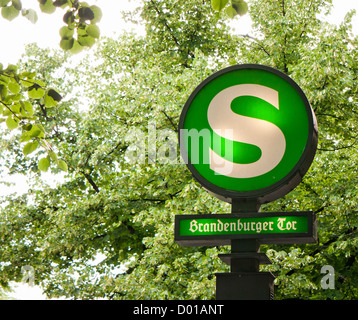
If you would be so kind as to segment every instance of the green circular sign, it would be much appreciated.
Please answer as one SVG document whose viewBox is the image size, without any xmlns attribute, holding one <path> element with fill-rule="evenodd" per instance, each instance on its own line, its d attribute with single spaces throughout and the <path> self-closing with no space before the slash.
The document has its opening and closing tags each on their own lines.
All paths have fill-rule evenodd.
<svg viewBox="0 0 358 320">
<path fill-rule="evenodd" d="M 256 199 L 260 203 L 272 201 L 285 195 L 298 185 L 312 162 L 316 151 L 318 131 L 314 113 L 305 95 L 296 83 L 286 75 L 275 69 L 265 66 L 248 64 L 233 66 L 219 71 L 202 82 L 191 95 L 185 105 L 180 118 L 179 127 L 179 140 L 182 157 L 193 175 L 203 187 L 220 199 L 230 202 L 234 199 Z"/>
</svg>

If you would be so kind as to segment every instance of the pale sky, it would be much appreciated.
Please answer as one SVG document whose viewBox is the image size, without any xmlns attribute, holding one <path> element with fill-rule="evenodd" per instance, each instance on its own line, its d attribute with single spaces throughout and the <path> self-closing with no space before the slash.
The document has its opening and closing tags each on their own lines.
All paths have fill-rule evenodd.
<svg viewBox="0 0 358 320">
<path fill-rule="evenodd" d="M 59 30 L 64 24 L 62 20 L 64 10 L 59 9 L 53 14 L 45 14 L 40 11 L 37 0 L 22 0 L 23 8 L 30 8 L 35 9 L 38 13 L 38 22 L 33 24 L 21 15 L 10 22 L 0 17 L 0 25 L 1 43 L 6 44 L 6 48 L 0 48 L 0 62 L 5 66 L 9 63 L 16 63 L 24 51 L 24 44 L 36 42 L 43 47 L 59 48 L 59 40 L 60 42 Z M 102 35 L 111 36 L 116 32 L 119 33 L 124 29 L 130 28 L 133 26 L 126 25 L 121 17 L 120 10 L 129 10 L 135 7 L 139 0 L 86 0 L 90 4 L 95 4 L 102 8 L 103 18 L 99 25 L 100 26 Z M 344 15 L 351 9 L 355 9 L 358 11 L 358 0 L 333 0 L 334 6 L 333 14 L 330 18 L 330 22 L 339 24 L 343 19 Z M 235 18 L 231 23 L 239 33 L 247 33 L 250 28 L 250 18 L 246 15 L 239 18 Z M 354 19 L 355 32 L 358 33 L 358 25 L 357 16 Z"/>
<path fill-rule="evenodd" d="M 23 8 L 28 9 L 34 9 L 38 14 L 38 20 L 36 24 L 33 24 L 25 18 L 20 15 L 12 21 L 8 21 L 0 17 L 0 25 L 1 43 L 6 44 L 6 48 L 0 48 L 0 62 L 5 66 L 9 63 L 16 63 L 24 51 L 24 44 L 36 42 L 42 47 L 59 48 L 60 37 L 59 30 L 64 25 L 63 18 L 65 11 L 61 9 L 57 9 L 55 13 L 51 14 L 47 14 L 40 12 L 38 0 L 22 0 Z M 116 32 L 121 32 L 121 30 L 133 27 L 125 24 L 121 16 L 120 10 L 129 10 L 135 7 L 139 0 L 86 0 L 89 5 L 95 4 L 102 9 L 103 16 L 101 22 L 98 24 L 101 30 L 101 34 L 107 36 L 111 36 Z"/>
<path fill-rule="evenodd" d="M 42 47 L 59 48 L 59 40 L 60 42 L 59 30 L 64 24 L 62 20 L 64 11 L 59 9 L 53 14 L 49 15 L 41 13 L 39 9 L 37 0 L 22 0 L 23 8 L 30 9 L 35 9 L 38 13 L 38 22 L 33 24 L 21 15 L 14 20 L 10 22 L 0 17 L 0 27 L 1 41 L 2 45 L 6 44 L 6 47 L 0 47 L 0 62 L 5 66 L 9 63 L 15 64 L 24 52 L 24 45 L 29 43 L 36 42 Z M 135 7 L 139 0 L 86 0 L 90 4 L 96 4 L 102 9 L 103 17 L 99 25 L 101 31 L 101 35 L 111 36 L 122 31 L 133 27 L 124 23 L 121 17 L 120 11 L 125 10 L 129 10 Z M 333 0 L 334 6 L 332 14 L 329 18 L 329 22 L 339 24 L 349 10 L 354 9 L 358 12 L 358 0 Z M 41 289 L 37 287 L 30 287 L 26 284 L 24 285 L 16 285 L 11 296 L 17 299 L 44 299 L 41 293 Z M 235 27 L 238 33 L 245 34 L 250 32 L 250 19 L 247 14 L 246 16 L 234 19 L 230 24 Z M 358 35 L 358 19 L 356 15 L 353 20 L 353 31 Z"/>
</svg>

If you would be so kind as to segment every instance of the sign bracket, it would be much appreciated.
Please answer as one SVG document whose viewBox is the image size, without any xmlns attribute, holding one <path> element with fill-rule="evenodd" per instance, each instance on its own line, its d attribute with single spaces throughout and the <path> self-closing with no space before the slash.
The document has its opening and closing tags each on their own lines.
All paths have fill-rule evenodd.
<svg viewBox="0 0 358 320">
<path fill-rule="evenodd" d="M 272 300 L 274 295 L 273 290 L 273 282 L 275 278 L 270 272 L 259 272 L 259 266 L 262 264 L 272 264 L 271 260 L 264 253 L 260 253 L 260 242 L 256 239 L 233 239 L 231 242 L 231 254 L 220 254 L 219 258 L 224 262 L 230 266 L 230 273 L 216 273 L 216 300 L 244 300 L 248 299 L 263 300 Z M 232 206 L 232 214 L 244 212 L 259 212 L 260 206 L 255 200 L 242 201 L 233 199 Z"/>
<path fill-rule="evenodd" d="M 232 199 L 231 206 L 231 212 L 232 214 L 246 212 L 260 212 L 261 210 L 261 204 L 256 201 L 256 199 Z"/>
</svg>

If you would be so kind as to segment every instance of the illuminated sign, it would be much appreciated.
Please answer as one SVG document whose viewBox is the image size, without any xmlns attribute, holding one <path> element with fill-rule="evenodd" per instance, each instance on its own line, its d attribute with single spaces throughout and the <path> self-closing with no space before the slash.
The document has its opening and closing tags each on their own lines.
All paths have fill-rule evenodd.
<svg viewBox="0 0 358 320">
<path fill-rule="evenodd" d="M 305 95 L 296 83 L 286 75 L 275 69 L 266 66 L 249 64 L 233 66 L 219 71 L 202 82 L 190 96 L 183 109 L 179 123 L 179 143 L 182 157 L 196 180 L 207 190 L 221 200 L 232 202 L 232 199 L 256 199 L 258 203 L 265 203 L 282 197 L 297 186 L 313 161 L 317 146 L 318 132 L 314 113 Z"/>
<path fill-rule="evenodd" d="M 245 239 L 250 238 L 257 239 L 262 243 L 312 243 L 316 241 L 315 218 L 313 212 L 296 212 L 292 213 L 279 212 L 275 213 L 258 213 L 236 214 L 177 215 L 175 223 L 175 240 L 179 245 L 188 246 L 221 245 L 230 244 L 230 240 L 237 239 Z"/>
</svg>

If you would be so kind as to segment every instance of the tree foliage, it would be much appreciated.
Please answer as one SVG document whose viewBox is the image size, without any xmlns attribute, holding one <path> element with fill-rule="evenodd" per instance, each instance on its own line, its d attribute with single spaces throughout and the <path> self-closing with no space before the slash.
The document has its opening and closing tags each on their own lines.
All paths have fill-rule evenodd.
<svg viewBox="0 0 358 320">
<path fill-rule="evenodd" d="M 67 50 L 73 53 L 77 53 L 86 47 L 91 47 L 99 37 L 100 31 L 97 23 L 102 19 L 102 11 L 97 5 L 90 5 L 86 2 L 75 0 L 38 0 L 40 9 L 43 13 L 52 14 L 59 8 L 66 10 L 66 11 L 63 17 L 64 26 L 59 31 L 61 38 L 60 45 L 62 49 Z M 23 16 L 33 23 L 36 23 L 38 19 L 37 12 L 33 9 L 27 9 L 23 8 L 21 0 L 1 0 L 0 3 L 2 17 L 10 21 L 18 17 L 21 11 Z"/>
<path fill-rule="evenodd" d="M 40 170 L 47 171 L 51 164 L 55 164 L 59 169 L 67 171 L 67 165 L 62 159 L 58 159 L 57 155 L 47 137 L 43 124 L 39 120 L 38 113 L 43 113 L 46 117 L 49 108 L 54 108 L 62 98 L 61 94 L 54 88 L 48 87 L 46 79 L 38 75 L 37 70 L 24 69 L 20 74 L 16 65 L 10 65 L 5 69 L 0 62 L 0 109 L 1 121 L 5 121 L 7 128 L 11 130 L 20 129 L 22 133 L 19 142 L 24 144 L 22 153 L 26 156 L 34 152 L 39 146 L 47 151 L 47 156 L 39 160 L 38 166 Z M 38 0 L 40 9 L 44 13 L 51 14 L 58 8 L 67 10 L 63 18 L 65 25 L 59 31 L 61 37 L 60 48 L 76 54 L 86 47 L 91 47 L 100 36 L 100 32 L 97 23 L 101 20 L 102 14 L 100 8 L 94 5 L 90 6 L 85 2 L 66 0 Z M 34 24 L 38 18 L 35 10 L 23 8 L 21 0 L 1 0 L 0 4 L 2 17 L 10 21 L 16 18 L 20 13 Z"/>
<path fill-rule="evenodd" d="M 241 16 L 246 14 L 248 10 L 248 4 L 246 1 L 242 0 L 230 0 L 232 1 L 226 0 L 211 0 L 211 2 L 213 10 L 220 12 L 224 11 L 230 18 L 234 18 L 235 16 L 240 15 Z"/>
<path fill-rule="evenodd" d="M 73 68 L 67 54 L 30 46 L 13 75 L 5 76 L 8 95 L 22 95 L 27 97 L 9 101 L 4 110 L 13 110 L 4 119 L 29 116 L 20 101 L 32 99 L 39 126 L 35 136 L 36 123 L 26 127 L 31 119 L 21 119 L 18 123 L 22 130 L 9 138 L 7 129 L 2 131 L 1 160 L 10 173 L 20 173 L 31 177 L 31 189 L 21 196 L 11 195 L 3 199 L 0 216 L 0 284 L 6 287 L 11 280 L 21 281 L 21 266 L 30 265 L 35 269 L 35 282 L 43 287 L 47 295 L 89 299 L 99 297 L 114 299 L 213 299 L 215 295 L 215 273 L 229 271 L 217 255 L 228 252 L 228 247 L 182 248 L 173 241 L 174 214 L 203 213 L 227 213 L 230 207 L 206 193 L 180 162 L 176 139 L 179 116 L 187 98 L 200 82 L 214 72 L 235 63 L 259 63 L 274 67 L 288 74 L 302 87 L 316 113 L 320 132 L 318 153 L 311 168 L 300 185 L 284 198 L 263 206 L 262 211 L 296 211 L 312 210 L 317 212 L 319 243 L 310 245 L 262 246 L 261 251 L 266 252 L 274 264 L 262 268 L 273 272 L 276 277 L 276 299 L 354 299 L 358 298 L 357 225 L 356 125 L 358 112 L 357 89 L 357 38 L 351 34 L 351 14 L 337 27 L 321 21 L 318 15 L 330 10 L 331 0 L 276 1 L 251 0 L 249 11 L 256 31 L 250 35 L 232 35 L 222 18 L 213 11 L 214 1 L 143 0 L 142 5 L 130 19 L 145 22 L 147 34 L 143 38 L 127 32 L 117 39 L 103 39 L 79 65 Z M 25 157 L 16 141 L 24 135 L 31 138 L 25 143 L 43 142 L 42 132 L 46 132 L 46 139 L 67 166 L 63 182 L 54 187 L 45 186 L 38 168 L 55 174 L 59 169 L 48 165 L 53 160 L 47 150 L 35 149 L 35 157 Z M 331 264 L 335 270 L 335 289 L 324 290 L 320 287 L 321 267 Z M 38 80 L 28 79 L 24 73 L 40 69 Z M 58 100 L 51 88 L 64 88 Z M 156 143 L 151 142 L 155 126 Z M 30 152 L 35 146 L 30 144 L 25 151 Z"/>
</svg>

